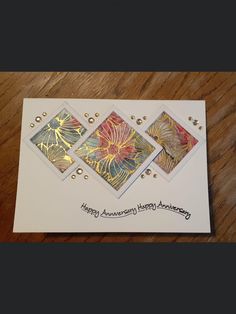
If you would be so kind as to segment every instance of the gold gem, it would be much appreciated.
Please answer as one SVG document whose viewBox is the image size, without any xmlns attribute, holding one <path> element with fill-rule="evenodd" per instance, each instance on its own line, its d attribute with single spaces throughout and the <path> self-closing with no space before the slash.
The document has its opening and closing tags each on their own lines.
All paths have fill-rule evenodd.
<svg viewBox="0 0 236 314">
<path fill-rule="evenodd" d="M 44 112 L 42 114 L 44 117 L 48 115 L 46 114 L 48 113 Z"/>
<path fill-rule="evenodd" d="M 132 114 L 131 119 L 134 120 L 135 118 L 134 114 L 133 116 Z"/>
<path fill-rule="evenodd" d="M 39 123 L 40 121 L 41 123 L 42 118 L 39 116 L 38 115 L 35 119 L 35 121 Z"/>
<path fill-rule="evenodd" d="M 88 113 L 84 113 L 85 118 L 86 117 L 89 117 L 89 114 Z"/>
<path fill-rule="evenodd" d="M 144 172 L 148 175 L 152 174 L 151 173 L 151 169 L 148 169 Z"/>
<path fill-rule="evenodd" d="M 191 121 L 192 119 L 191 115 L 190 117 L 189 115 L 188 120 Z"/>
<path fill-rule="evenodd" d="M 147 120 L 147 117 L 145 116 L 143 116 L 143 120 Z"/>
<path fill-rule="evenodd" d="M 95 117 L 99 117 L 99 113 L 95 113 Z"/>
<path fill-rule="evenodd" d="M 157 178 L 157 174 L 154 174 L 153 177 L 156 178 Z"/>
<path fill-rule="evenodd" d="M 85 174 L 84 179 L 88 179 L 88 175 L 86 175 Z"/>
<path fill-rule="evenodd" d="M 88 122 L 91 124 L 95 122 L 93 121 L 95 121 L 93 117 L 90 117 L 88 120 Z"/>
<path fill-rule="evenodd" d="M 194 126 L 195 125 L 199 124 L 199 121 L 195 119 L 193 122 Z"/>
<path fill-rule="evenodd" d="M 32 128 L 36 125 L 33 123 L 31 123 L 30 126 Z"/>
<path fill-rule="evenodd" d="M 73 174 L 71 177 L 73 179 L 77 178 L 75 177 L 77 176 Z"/>
<path fill-rule="evenodd" d="M 142 124 L 142 118 L 141 120 L 140 118 L 136 120 L 136 122 L 139 126 L 140 125 Z"/>
<path fill-rule="evenodd" d="M 145 176 L 144 174 L 141 174 L 141 175 L 142 180 Z"/>
<path fill-rule="evenodd" d="M 79 168 L 76 170 L 77 174 L 81 175 L 83 173 L 83 169 L 81 168 Z"/>
</svg>

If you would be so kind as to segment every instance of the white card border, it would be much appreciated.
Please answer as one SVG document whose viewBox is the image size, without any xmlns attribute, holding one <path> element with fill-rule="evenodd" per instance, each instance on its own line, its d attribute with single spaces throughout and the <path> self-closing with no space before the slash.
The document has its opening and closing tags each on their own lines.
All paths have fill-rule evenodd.
<svg viewBox="0 0 236 314">
<path fill-rule="evenodd" d="M 90 127 L 86 120 L 79 114 L 65 101 L 63 101 L 63 102 L 56 110 L 46 117 L 47 118 L 41 121 L 44 123 L 39 123 L 36 128 L 33 129 L 32 132 L 27 135 L 23 140 L 23 142 L 27 144 L 34 153 L 54 172 L 61 180 L 65 180 L 78 166 L 77 162 L 75 159 L 73 164 L 66 170 L 62 174 L 47 158 L 36 146 L 36 145 L 31 142 L 31 138 L 36 134 L 52 119 L 64 109 L 68 110 L 86 129 L 86 130 L 85 134 L 81 137 L 82 139 L 89 130 L 89 126 Z M 69 149 L 66 153 L 68 154 Z"/>
<path fill-rule="evenodd" d="M 129 119 L 126 115 L 115 106 L 112 106 L 109 110 L 96 120 L 96 122 L 91 129 L 89 129 L 85 136 L 78 141 L 68 152 L 78 163 L 79 165 L 84 167 L 88 173 L 95 177 L 95 179 L 108 189 L 110 192 L 118 198 L 120 198 L 122 195 L 128 188 L 150 164 L 153 160 L 159 153 L 162 149 L 162 147 L 146 133 L 142 129 L 137 127 L 133 121 Z M 105 121 L 112 112 L 116 113 L 129 125 L 137 132 L 147 140 L 150 144 L 154 146 L 155 149 L 151 155 L 145 160 L 144 164 L 139 167 L 135 172 L 118 191 L 116 190 L 104 179 L 94 170 L 75 154 L 75 150 L 88 139 L 91 134 L 98 128 L 101 123 Z"/>
<path fill-rule="evenodd" d="M 201 146 L 206 140 L 198 134 L 197 135 L 196 131 L 192 128 L 172 111 L 165 105 L 163 105 L 154 112 L 151 118 L 147 121 L 143 127 L 144 132 L 147 134 L 146 131 L 155 120 L 160 116 L 162 112 L 165 112 L 178 123 L 182 126 L 193 136 L 198 140 L 198 142 L 192 149 L 171 172 L 172 173 L 168 174 L 160 167 L 153 161 L 150 166 L 163 177 L 168 181 L 171 181 L 177 174 L 187 163 L 195 153 Z"/>
</svg>

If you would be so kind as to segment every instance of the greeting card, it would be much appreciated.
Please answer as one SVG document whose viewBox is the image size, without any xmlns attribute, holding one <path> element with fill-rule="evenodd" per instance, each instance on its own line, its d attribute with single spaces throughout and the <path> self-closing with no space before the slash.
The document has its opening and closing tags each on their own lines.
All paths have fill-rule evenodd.
<svg viewBox="0 0 236 314">
<path fill-rule="evenodd" d="M 24 99 L 22 122 L 18 184 L 14 226 L 14 232 L 153 232 L 204 233 L 210 232 L 207 167 L 205 101 L 183 101 L 83 99 Z"/>
</svg>

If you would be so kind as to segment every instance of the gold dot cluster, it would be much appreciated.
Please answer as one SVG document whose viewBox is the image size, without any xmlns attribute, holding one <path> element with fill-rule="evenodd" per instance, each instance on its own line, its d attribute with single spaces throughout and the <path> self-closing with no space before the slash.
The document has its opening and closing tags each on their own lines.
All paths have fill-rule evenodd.
<svg viewBox="0 0 236 314">
<path fill-rule="evenodd" d="M 152 175 L 154 177 L 152 178 L 157 178 L 157 174 L 156 173 L 152 173 L 152 170 L 148 168 L 149 169 L 146 169 L 144 173 L 141 174 L 141 178 L 144 179 L 146 174 L 148 176 Z"/>
<path fill-rule="evenodd" d="M 200 131 L 203 127 L 200 125 L 199 124 L 199 120 L 192 118 L 194 117 L 189 116 L 188 119 L 188 120 L 192 122 L 194 126 L 198 126 L 198 128 Z"/>
<path fill-rule="evenodd" d="M 85 112 L 87 113 L 84 113 L 84 117 L 87 118 L 89 124 L 93 124 L 95 122 L 95 118 L 99 117 L 100 115 L 97 111 L 94 115 L 94 117 L 90 116 L 89 113 Z"/>
<path fill-rule="evenodd" d="M 136 122 L 139 126 L 140 125 L 144 122 L 143 121 L 147 120 L 147 116 L 142 116 L 144 117 L 140 118 L 135 119 L 137 118 L 133 115 L 132 114 L 130 118 L 132 119 L 130 120 L 136 120 Z"/>
<path fill-rule="evenodd" d="M 76 174 L 71 175 L 71 179 L 76 179 L 76 175 L 77 174 L 77 175 L 81 176 L 83 173 L 84 172 L 82 168 L 79 168 L 76 170 Z M 89 178 L 87 174 L 86 174 L 82 177 L 86 180 Z"/>
<path fill-rule="evenodd" d="M 40 116 L 36 116 L 35 118 L 35 122 L 38 123 L 40 123 L 42 121 L 42 117 Z M 35 127 L 35 123 L 31 122 L 30 125 L 31 128 Z M 44 111 L 42 114 L 43 117 L 46 117 L 47 115 L 46 111 L 45 113 Z"/>
</svg>

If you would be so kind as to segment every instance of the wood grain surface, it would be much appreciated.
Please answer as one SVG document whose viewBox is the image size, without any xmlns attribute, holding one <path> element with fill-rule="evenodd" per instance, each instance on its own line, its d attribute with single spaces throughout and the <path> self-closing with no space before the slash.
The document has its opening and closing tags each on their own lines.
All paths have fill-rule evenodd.
<svg viewBox="0 0 236 314">
<path fill-rule="evenodd" d="M 7 242 L 181 242 L 236 242 L 236 108 L 236 72 L 216 73 L 166 72 L 162 73 L 156 72 L 122 72 L 68 73 L 64 72 L 12 73 L 0 73 L 0 203 L 0 242 Z M 15 205 L 19 157 L 22 105 L 24 97 L 75 98 L 103 98 L 126 99 L 173 99 L 206 100 L 207 110 L 209 188 L 213 230 L 212 235 L 149 234 L 72 234 L 12 233 Z"/>
</svg>

